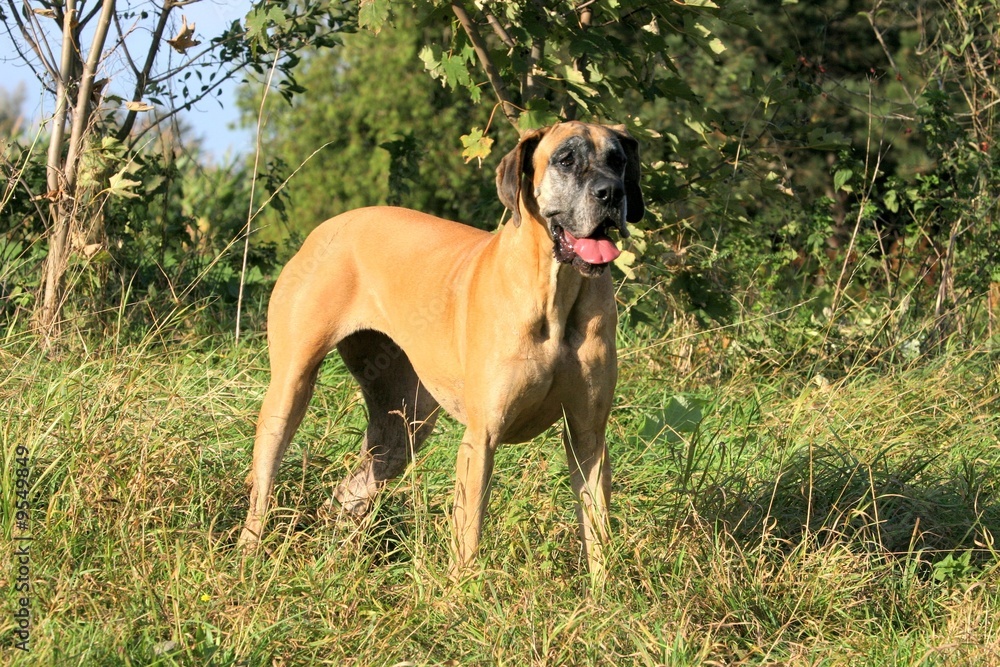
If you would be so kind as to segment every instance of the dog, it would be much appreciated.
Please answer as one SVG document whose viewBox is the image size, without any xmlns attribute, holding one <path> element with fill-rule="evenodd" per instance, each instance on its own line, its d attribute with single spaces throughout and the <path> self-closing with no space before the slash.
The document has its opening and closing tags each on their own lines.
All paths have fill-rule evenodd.
<svg viewBox="0 0 1000 667">
<path fill-rule="evenodd" d="M 512 217 L 495 234 L 403 208 L 373 207 L 346 212 L 316 227 L 279 275 L 268 308 L 268 333 L 271 379 L 258 419 L 250 476 L 250 510 L 239 543 L 249 549 L 258 543 L 280 461 L 307 408 L 321 361 L 335 346 L 360 387 L 369 412 L 360 465 L 337 487 L 333 498 L 345 512 L 363 516 L 384 484 L 401 473 L 431 432 L 440 407 L 466 427 L 457 456 L 453 512 L 452 575 L 466 570 L 478 550 L 496 449 L 500 444 L 528 442 L 564 416 L 563 439 L 575 494 L 581 539 L 591 574 L 600 578 L 606 567 L 601 546 L 607 541 L 612 469 L 605 437 L 617 376 L 615 337 L 617 315 L 609 264 L 621 253 L 608 234 L 628 235 L 626 224 L 644 217 L 638 144 L 623 127 L 568 122 L 525 133 L 496 169 L 497 192 Z"/>
</svg>

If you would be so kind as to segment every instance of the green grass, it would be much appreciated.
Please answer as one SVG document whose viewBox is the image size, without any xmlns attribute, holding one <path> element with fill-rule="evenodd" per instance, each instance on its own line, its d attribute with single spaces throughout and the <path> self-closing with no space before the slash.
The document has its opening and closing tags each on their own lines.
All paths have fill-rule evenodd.
<svg viewBox="0 0 1000 667">
<path fill-rule="evenodd" d="M 249 466 L 253 426 L 267 380 L 263 338 L 186 337 L 180 324 L 133 344 L 73 342 L 55 359 L 40 356 L 32 339 L 11 334 L 0 345 L 2 554 L 13 553 L 14 448 L 29 447 L 33 477 L 31 654 L 13 649 L 13 592 L 0 609 L 0 663 L 20 665 L 379 665 L 422 664 L 583 665 L 1000 665 L 1000 581 L 995 536 L 1000 533 L 1000 361 L 988 348 L 968 349 L 889 368 L 857 367 L 828 382 L 798 370 L 733 363 L 725 373 L 678 373 L 671 368 L 672 343 L 648 350 L 639 339 L 624 344 L 617 404 L 609 431 L 615 463 L 611 578 L 603 594 L 588 595 L 561 444 L 554 429 L 530 444 L 501 449 L 478 575 L 458 586 L 447 580 L 452 461 L 462 430 L 444 418 L 431 441 L 364 526 L 318 516 L 317 509 L 355 458 L 365 417 L 359 395 L 337 359 L 327 360 L 311 409 L 284 462 L 264 554 L 243 559 L 234 544 L 248 505 L 243 481 Z M 0 586 L 11 592 L 14 567 L 6 556 Z"/>
</svg>

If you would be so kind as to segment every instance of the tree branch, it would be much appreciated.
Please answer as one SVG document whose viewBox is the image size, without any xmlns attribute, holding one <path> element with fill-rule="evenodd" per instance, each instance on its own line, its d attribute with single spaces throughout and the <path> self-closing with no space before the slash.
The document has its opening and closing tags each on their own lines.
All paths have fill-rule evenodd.
<svg viewBox="0 0 1000 667">
<path fill-rule="evenodd" d="M 526 101 L 540 97 L 542 93 L 539 78 L 535 72 L 536 65 L 540 62 L 544 54 L 545 43 L 544 38 L 536 36 L 532 40 L 524 79 L 521 86 L 522 100 Z M 534 0 L 531 5 L 541 23 L 548 24 L 544 4 L 538 0 Z"/>
<path fill-rule="evenodd" d="M 60 162 L 65 131 L 65 126 L 68 107 L 68 94 L 70 73 L 73 68 L 73 61 L 76 51 L 72 36 L 72 27 L 75 17 L 75 0 L 67 0 L 63 24 L 63 37 L 60 70 L 55 78 L 56 84 L 56 105 L 47 156 L 47 183 L 50 195 L 55 198 L 62 185 L 62 172 Z"/>
<path fill-rule="evenodd" d="M 579 22 L 581 31 L 586 32 L 591 28 L 593 17 L 593 10 L 591 7 L 592 2 L 585 2 L 576 9 L 579 11 Z M 589 83 L 589 75 L 587 69 L 587 55 L 585 51 L 579 57 L 575 59 L 573 64 L 574 68 L 581 76 L 585 83 Z M 567 120 L 575 120 L 580 106 L 572 96 L 568 96 L 568 100 L 562 113 Z"/>
<path fill-rule="evenodd" d="M 152 36 L 152 40 L 142 71 L 137 73 L 136 84 L 130 101 L 136 102 L 140 101 L 147 85 L 149 78 L 169 17 L 170 12 L 174 5 L 170 0 L 166 0 Z M 133 128 L 136 119 L 137 111 L 129 110 L 116 136 L 118 140 L 124 142 Z"/>
<path fill-rule="evenodd" d="M 46 57 L 36 36 L 32 34 L 24 23 L 16 6 L 12 0 L 7 0 L 11 15 L 17 25 L 22 37 L 29 45 L 41 62 L 44 69 L 54 80 L 58 78 L 58 74 L 55 68 L 55 59 Z M 30 65 L 31 61 L 23 51 L 14 36 L 8 23 L 4 21 L 5 26 L 18 55 L 25 63 Z M 43 77 L 32 66 L 32 69 L 39 81 L 43 81 Z M 46 50 L 49 47 L 46 42 Z"/>
<path fill-rule="evenodd" d="M 91 21 L 98 11 L 103 8 L 103 4 L 99 5 L 95 5 L 86 16 L 82 18 L 79 22 L 79 28 L 83 28 L 85 26 Z M 82 5 L 80 11 L 83 11 Z"/>
<path fill-rule="evenodd" d="M 163 115 L 156 118 L 155 121 L 144 127 L 132 140 L 129 144 L 134 145 L 148 132 L 179 113 L 184 110 L 188 110 L 190 106 L 196 104 L 215 91 L 226 81 L 232 78 L 235 74 L 237 70 L 230 70 L 222 76 L 218 77 L 210 87 L 182 105 L 173 108 Z M 120 139 L 120 141 L 124 141 L 127 135 Z"/>
<path fill-rule="evenodd" d="M 473 45 L 474 49 L 501 106 L 502 111 L 509 122 L 516 128 L 517 126 L 518 111 L 508 95 L 504 81 L 489 55 L 488 49 L 475 24 L 469 16 L 460 0 L 452 0 L 451 4 L 453 11 Z"/>
<path fill-rule="evenodd" d="M 122 27 L 118 13 L 116 11 L 113 18 L 118 36 L 118 44 L 122 49 L 124 55 L 133 73 L 137 77 L 141 76 L 141 72 L 133 59 L 126 42 L 126 33 Z M 111 49 L 113 52 L 117 46 Z"/>
<path fill-rule="evenodd" d="M 211 43 L 193 55 L 189 56 L 185 55 L 185 59 L 178 65 L 168 70 L 162 72 L 154 77 L 148 78 L 147 84 L 157 84 L 165 82 L 175 78 L 181 72 L 187 69 L 203 56 L 212 52 L 218 48 L 219 43 Z"/>
<path fill-rule="evenodd" d="M 111 17 L 115 10 L 116 0 L 103 0 L 102 9 L 81 78 L 70 138 L 70 143 L 66 159 L 64 171 L 67 183 L 67 190 L 71 190 L 75 184 L 77 174 L 76 163 L 82 151 L 83 139 L 90 116 L 91 95 L 97 68 L 101 58 L 109 27 L 112 21 Z"/>
<path fill-rule="evenodd" d="M 875 36 L 881 47 L 893 71 L 898 75 L 900 72 L 892 55 L 883 37 L 882 33 L 877 26 L 875 20 L 875 14 L 878 9 L 880 3 L 876 3 L 872 10 L 865 15 Z M 916 100 L 911 93 L 904 80 L 900 77 L 899 82 L 904 91 L 912 103 L 916 104 Z"/>
<path fill-rule="evenodd" d="M 483 12 L 494 31 L 494 32 L 507 47 L 514 50 L 517 46 L 516 43 L 504 27 L 484 3 Z"/>
</svg>

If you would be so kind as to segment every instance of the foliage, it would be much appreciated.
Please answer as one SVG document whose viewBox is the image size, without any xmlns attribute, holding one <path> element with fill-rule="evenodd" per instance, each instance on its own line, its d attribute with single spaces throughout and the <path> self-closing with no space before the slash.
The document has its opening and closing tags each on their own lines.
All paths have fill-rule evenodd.
<svg viewBox="0 0 1000 667">
<path fill-rule="evenodd" d="M 351 208 L 387 203 L 410 207 L 493 229 L 502 211 L 493 189 L 492 175 L 465 164 L 460 155 L 462 127 L 487 121 L 489 112 L 453 96 L 425 75 L 416 56 L 423 42 L 448 25 L 433 21 L 419 25 L 410 13 L 397 16 L 397 29 L 385 29 L 377 35 L 366 33 L 345 35 L 340 48 L 310 51 L 298 68 L 297 80 L 306 92 L 288 104 L 273 96 L 267 98 L 262 140 L 264 155 L 277 157 L 289 166 L 287 227 L 272 213 L 261 220 L 262 237 L 273 240 L 300 239 L 319 222 Z M 259 111 L 261 88 L 245 88 L 241 101 L 245 122 L 253 123 Z"/>
<path fill-rule="evenodd" d="M 904 3 L 841 0 L 821 6 L 808 3 L 697 3 L 483 3 L 419 4 L 431 16 L 451 16 L 452 28 L 424 46 L 419 55 L 430 75 L 472 102 L 495 107 L 521 130 L 569 117 L 624 120 L 642 142 L 649 217 L 635 230 L 631 252 L 640 259 L 624 269 L 629 278 L 622 291 L 631 323 L 663 327 L 669 317 L 693 317 L 702 326 L 726 325 L 746 313 L 785 317 L 794 343 L 786 352 L 801 351 L 822 365 L 844 368 L 863 356 L 890 361 L 899 341 L 927 351 L 952 333 L 971 330 L 965 320 L 996 282 L 996 215 L 992 72 L 995 35 L 979 8 L 926 2 L 917 11 Z M 465 157 L 482 160 L 498 145 L 489 126 L 471 125 L 462 139 Z M 384 2 L 370 25 L 384 35 L 395 28 Z M 793 303 L 805 304 L 805 311 L 785 311 Z M 820 346 L 807 342 L 819 334 Z"/>
<path fill-rule="evenodd" d="M 331 45 L 334 34 L 353 23 L 353 11 L 313 5 L 288 7 L 270 0 L 257 0 L 243 25 L 237 20 L 204 46 L 183 14 L 174 38 L 167 37 L 173 11 L 185 3 L 168 2 L 155 12 L 113 2 L 41 2 L 41 8 L 19 7 L 9 0 L 0 15 L 18 58 L 30 67 L 52 96 L 53 116 L 47 127 L 46 186 L 30 196 L 48 203 L 37 207 L 45 252 L 34 321 L 46 335 L 46 346 L 59 334 L 69 266 L 105 244 L 104 209 L 112 199 L 138 197 L 132 189 L 139 184 L 137 155 L 144 135 L 197 102 L 219 91 L 222 82 L 247 69 L 262 72 L 267 68 L 282 73 L 282 93 L 289 97 L 297 91 L 292 72 L 299 59 L 296 52 L 308 45 Z M 137 120 L 158 107 L 162 109 L 137 129 Z M 116 34 L 105 50 L 112 29 Z"/>
<path fill-rule="evenodd" d="M 20 136 L 25 129 L 23 126 L 24 120 L 21 110 L 25 99 L 25 88 L 23 84 L 13 91 L 0 88 L 0 137 L 11 138 Z"/>
<path fill-rule="evenodd" d="M 115 194 L 106 189 L 100 213 L 100 242 L 89 242 L 85 236 L 76 242 L 82 250 L 70 264 L 74 297 L 67 305 L 68 311 L 83 328 L 95 327 L 98 331 L 127 322 L 141 325 L 157 312 L 182 307 L 189 301 L 214 296 L 222 322 L 235 300 L 240 278 L 241 256 L 232 244 L 246 224 L 251 176 L 241 163 L 202 166 L 198 154 L 182 152 L 167 144 L 132 155 L 129 169 L 139 177 L 124 194 Z M 10 197 L 0 219 L 0 291 L 5 319 L 16 320 L 31 312 L 39 291 L 39 267 L 45 257 L 41 219 L 30 196 Z M 6 185 L 30 192 L 45 185 L 44 166 L 31 160 L 27 150 L 12 145 L 4 160 Z M 248 282 L 261 290 L 252 292 L 253 299 L 263 299 L 275 266 L 276 247 L 261 242 L 252 248 Z M 105 147 L 91 150 L 87 157 L 96 167 L 109 163 L 118 165 L 123 147 L 109 141 Z M 122 305 L 133 301 L 147 299 L 146 307 L 118 310 Z M 96 310 L 91 304 L 108 304 Z"/>
<path fill-rule="evenodd" d="M 3 137 L 0 178 L 0 398 L 8 418 L 0 434 L 0 504 L 13 505 L 16 444 L 29 448 L 31 461 L 33 654 L 0 645 L 3 664 L 295 664 L 323 661 L 347 664 L 997 664 L 1000 651 L 996 534 L 1000 531 L 996 319 L 1000 310 L 995 7 L 989 3 L 835 0 L 831 2 L 400 2 L 364 0 L 330 5 L 260 2 L 219 46 L 220 60 L 274 78 L 257 164 L 215 165 L 176 136 L 136 142 L 145 125 L 119 137 L 123 117 L 102 106 L 82 151 L 74 245 L 61 353 L 44 356 L 25 316 L 37 303 L 49 216 L 46 159 L 28 136 Z M 344 523 L 314 511 L 355 460 L 364 420 L 355 385 L 336 354 L 320 368 L 317 393 L 280 473 L 265 555 L 243 558 L 234 545 L 248 502 L 242 478 L 267 375 L 263 334 L 236 345 L 228 334 L 238 287 L 247 283 L 256 332 L 278 263 L 319 219 L 352 206 L 391 201 L 489 227 L 500 217 L 491 168 L 523 128 L 571 117 L 625 124 L 641 140 L 648 218 L 632 229 L 631 263 L 617 269 L 619 378 L 609 434 L 615 470 L 611 580 L 603 595 L 588 595 L 562 450 L 555 432 L 499 452 L 481 573 L 455 586 L 446 579 L 454 453 L 461 429 L 448 418 L 366 524 Z M 177 109 L 201 93 L 210 68 L 173 89 Z M 12 548 L 14 512 L 0 512 L 0 547 Z M 250 272 L 243 278 L 238 248 L 250 221 Z"/>
<path fill-rule="evenodd" d="M 233 66 L 247 62 L 260 78 L 274 76 L 261 136 L 263 189 L 279 194 L 255 220 L 251 250 L 286 257 L 314 224 L 344 209 L 378 203 L 402 204 L 491 229 L 501 212 L 493 190 L 492 167 L 514 142 L 514 132 L 563 118 L 621 121 L 641 140 L 648 216 L 634 231 L 615 274 L 625 279 L 620 292 L 627 324 L 659 332 L 675 321 L 705 327 L 737 325 L 761 345 L 834 372 L 862 358 L 899 362 L 897 342 L 912 353 L 929 352 L 951 336 L 992 329 L 998 302 L 995 105 L 991 55 L 997 50 L 987 14 L 966 5 L 847 0 L 830 3 L 651 3 L 625 2 L 395 3 L 386 0 L 330 6 L 261 4 L 208 51 Z M 91 201 L 76 250 L 104 241 L 98 227 L 109 220 L 116 241 L 141 250 L 121 265 L 134 268 L 139 257 L 164 260 L 184 247 L 183 221 L 142 223 L 152 190 L 140 184 L 170 173 L 171 161 L 156 165 L 125 142 L 107 143 L 99 126 L 88 150 L 81 201 Z M 45 203 L 7 200 L 8 228 L 35 234 L 7 237 L 36 258 L 5 271 L 8 294 L 19 284 L 18 303 L 28 305 L 37 280 L 13 275 L 38 264 Z M 768 343 L 743 322 L 748 317 L 782 320 L 787 337 Z M 212 226 L 216 251 L 233 239 L 238 229 L 229 222 Z M 23 166 L 9 156 L 7 175 L 35 173 L 38 151 Z M 242 102 L 248 121 L 260 112 L 249 87 Z M 48 187 L 24 181 L 16 190 L 42 195 Z M 176 87 L 175 109 L 192 100 Z M 133 244 L 129 235 L 148 228 L 149 238 Z M 159 281 L 154 270 L 133 289 Z M 268 261 L 261 262 L 259 277 L 268 277 Z M 105 243 L 107 254 L 128 254 Z M 42 219 L 21 225 L 34 211 Z"/>
</svg>

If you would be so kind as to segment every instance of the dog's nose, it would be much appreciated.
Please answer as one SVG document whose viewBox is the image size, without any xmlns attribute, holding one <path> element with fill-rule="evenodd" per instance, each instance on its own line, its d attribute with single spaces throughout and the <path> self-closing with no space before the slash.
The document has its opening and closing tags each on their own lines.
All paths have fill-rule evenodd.
<svg viewBox="0 0 1000 667">
<path fill-rule="evenodd" d="M 624 187 L 620 180 L 605 178 L 596 180 L 591 185 L 591 193 L 600 203 L 613 205 L 621 202 L 624 196 Z"/>
</svg>

